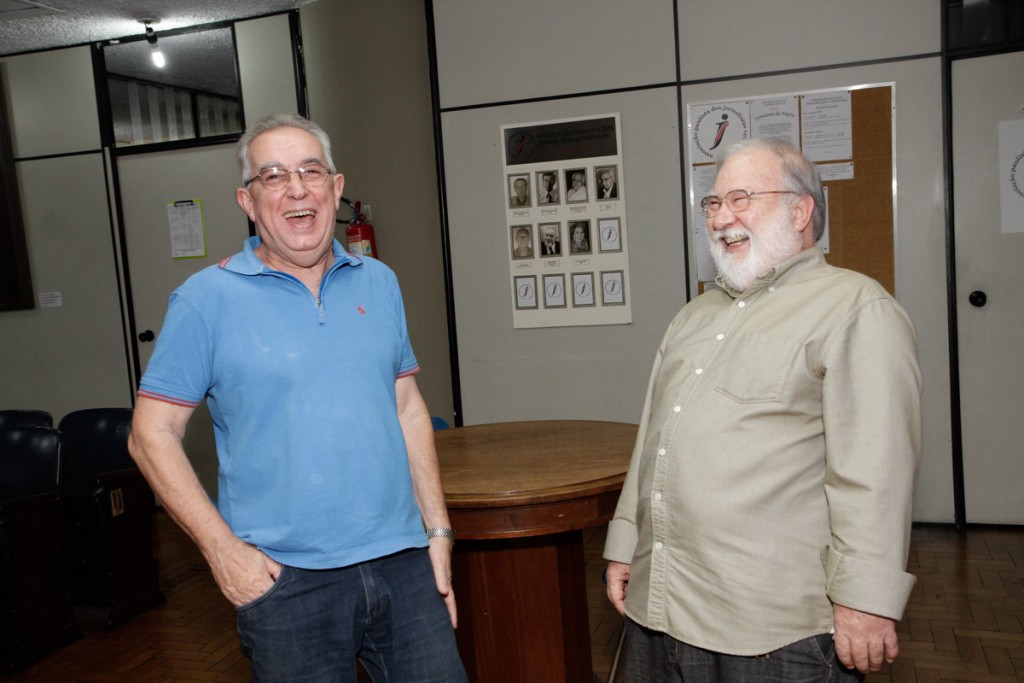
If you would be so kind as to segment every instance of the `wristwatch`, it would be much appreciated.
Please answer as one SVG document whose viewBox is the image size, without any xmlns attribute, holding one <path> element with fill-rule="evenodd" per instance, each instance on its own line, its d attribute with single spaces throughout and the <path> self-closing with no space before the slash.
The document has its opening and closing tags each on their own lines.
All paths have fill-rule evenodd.
<svg viewBox="0 0 1024 683">
<path fill-rule="evenodd" d="M 431 527 L 424 530 L 428 538 L 441 537 L 448 538 L 454 545 L 455 539 L 455 533 L 451 528 L 445 527 Z"/>
</svg>

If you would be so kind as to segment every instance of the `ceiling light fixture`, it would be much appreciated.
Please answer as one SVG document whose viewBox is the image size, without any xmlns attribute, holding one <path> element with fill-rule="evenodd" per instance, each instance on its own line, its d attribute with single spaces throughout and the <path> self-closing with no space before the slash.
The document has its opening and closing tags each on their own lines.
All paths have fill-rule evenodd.
<svg viewBox="0 0 1024 683">
<path fill-rule="evenodd" d="M 152 51 L 151 57 L 155 66 L 162 69 L 165 65 L 166 61 L 164 56 L 158 45 L 157 38 L 154 30 L 150 24 L 153 20 L 140 20 L 145 26 L 145 31 L 146 39 L 150 46 Z"/>
</svg>

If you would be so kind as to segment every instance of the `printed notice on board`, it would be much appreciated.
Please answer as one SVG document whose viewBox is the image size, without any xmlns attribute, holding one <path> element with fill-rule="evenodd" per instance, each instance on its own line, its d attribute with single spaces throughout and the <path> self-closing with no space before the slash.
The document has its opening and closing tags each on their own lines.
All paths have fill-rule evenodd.
<svg viewBox="0 0 1024 683">
<path fill-rule="evenodd" d="M 852 159 L 852 123 L 851 94 L 849 90 L 808 94 L 802 96 L 802 140 L 801 149 L 808 159 L 815 162 L 846 160 Z"/>
<path fill-rule="evenodd" d="M 206 256 L 206 246 L 203 220 L 202 199 L 192 199 L 168 202 L 167 207 L 171 246 L 171 258 L 201 258 Z"/>
<path fill-rule="evenodd" d="M 785 140 L 795 147 L 799 147 L 800 143 L 799 132 L 799 106 L 797 97 L 793 95 L 752 99 L 750 103 L 750 114 L 753 121 L 751 137 L 773 138 Z"/>
</svg>

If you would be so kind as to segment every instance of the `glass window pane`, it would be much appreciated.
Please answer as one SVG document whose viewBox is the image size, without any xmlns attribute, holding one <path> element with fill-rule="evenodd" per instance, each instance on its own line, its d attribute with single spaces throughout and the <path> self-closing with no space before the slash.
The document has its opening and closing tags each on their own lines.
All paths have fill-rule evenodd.
<svg viewBox="0 0 1024 683">
<path fill-rule="evenodd" d="M 1018 0 L 949 0 L 947 7 L 948 46 L 952 49 L 1006 46 L 1021 43 L 1024 39 L 1024 4 Z"/>
<path fill-rule="evenodd" d="M 158 68 L 152 60 L 153 48 L 144 38 L 105 46 L 104 52 L 116 147 L 185 140 L 216 135 L 239 133 L 244 129 L 233 33 L 229 27 L 173 35 L 162 35 L 157 31 L 157 45 L 165 58 L 165 67 Z"/>
</svg>

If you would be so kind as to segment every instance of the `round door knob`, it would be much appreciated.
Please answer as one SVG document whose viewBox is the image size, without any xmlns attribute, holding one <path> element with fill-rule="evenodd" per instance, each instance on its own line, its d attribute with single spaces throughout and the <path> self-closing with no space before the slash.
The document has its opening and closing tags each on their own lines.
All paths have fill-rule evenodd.
<svg viewBox="0 0 1024 683">
<path fill-rule="evenodd" d="M 968 298 L 970 303 L 974 306 L 979 308 L 984 306 L 987 302 L 987 296 L 984 291 L 977 291 L 977 290 L 970 293 Z"/>
<path fill-rule="evenodd" d="M 150 342 L 154 340 L 155 336 L 152 330 L 146 330 L 138 334 L 138 338 L 140 342 Z"/>
</svg>

